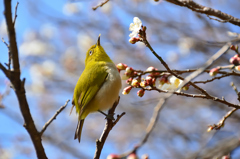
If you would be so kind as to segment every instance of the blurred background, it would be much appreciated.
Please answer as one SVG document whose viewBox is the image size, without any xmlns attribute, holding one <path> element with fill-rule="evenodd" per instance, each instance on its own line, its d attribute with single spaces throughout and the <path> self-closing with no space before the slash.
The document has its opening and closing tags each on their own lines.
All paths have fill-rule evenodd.
<svg viewBox="0 0 240 159">
<path fill-rule="evenodd" d="M 39 130 L 68 99 L 72 99 L 73 91 L 76 83 L 84 68 L 85 53 L 91 45 L 96 43 L 98 35 L 101 34 L 101 43 L 110 57 L 116 64 L 121 62 L 138 70 L 146 70 L 150 65 L 160 69 L 165 69 L 161 64 L 141 42 L 133 45 L 128 42 L 130 33 L 129 26 L 134 17 L 139 17 L 147 28 L 147 38 L 154 49 L 168 64 L 171 69 L 185 70 L 199 68 L 216 52 L 228 41 L 235 37 L 230 32 L 239 32 L 239 28 L 229 23 L 221 23 L 210 19 L 205 15 L 200 14 L 164 1 L 155 2 L 154 0 L 118 0 L 110 1 L 104 6 L 93 12 L 92 8 L 101 2 L 98 0 L 83 0 L 69 1 L 65 0 L 51 1 L 46 0 L 36 1 L 19 1 L 16 24 L 15 24 L 22 76 L 26 78 L 26 93 L 32 115 L 36 125 Z M 169 99 L 161 112 L 159 120 L 147 143 L 136 152 L 140 158 L 143 154 L 148 154 L 151 159 L 167 158 L 172 159 L 221 157 L 230 153 L 233 159 L 240 158 L 239 139 L 240 115 L 238 111 L 226 121 L 225 127 L 218 131 L 207 132 L 208 125 L 216 123 L 231 109 L 226 106 L 209 100 L 187 98 L 175 95 Z M 48 157 L 57 159 L 92 158 L 95 151 L 95 140 L 99 138 L 105 125 L 104 116 L 99 113 L 91 114 L 86 118 L 82 136 L 81 144 L 73 140 L 75 129 L 77 125 L 77 116 L 74 110 L 70 116 L 71 103 L 66 107 L 47 129 L 43 136 L 43 144 Z M 137 96 L 138 89 L 134 89 L 126 96 L 121 95 L 121 100 L 115 112 L 119 114 L 125 111 L 126 115 L 121 119 L 111 132 L 104 146 L 101 157 L 105 159 L 110 153 L 121 154 L 132 149 L 142 138 L 159 98 L 162 94 L 152 91 L 147 93 L 141 98 Z M 0 159 L 21 159 L 36 158 L 36 154 L 29 136 L 23 125 L 23 120 L 19 109 L 18 102 L 13 90 L 9 88 L 9 82 L 1 71 L 0 76 Z M 224 78 L 207 84 L 198 84 L 212 95 L 220 98 L 224 96 L 227 101 L 238 104 L 237 96 L 229 84 L 232 80 L 239 89 L 240 85 L 238 76 Z M 209 1 L 197 0 L 200 4 L 220 10 L 240 19 L 240 1 L 230 0 Z M 230 50 L 210 67 L 228 65 L 230 57 L 234 56 L 234 51 Z M 0 41 L 0 63 L 8 62 L 8 51 L 6 45 Z M 8 42 L 5 19 L 0 13 L 0 37 Z M 209 74 L 205 73 L 194 80 L 202 80 L 211 79 Z M 12 11 L 14 12 L 17 1 L 12 0 Z M 4 13 L 3 1 L 1 1 L 0 12 Z M 190 93 L 199 93 L 190 87 Z M 123 81 L 123 88 L 128 85 Z"/>
</svg>

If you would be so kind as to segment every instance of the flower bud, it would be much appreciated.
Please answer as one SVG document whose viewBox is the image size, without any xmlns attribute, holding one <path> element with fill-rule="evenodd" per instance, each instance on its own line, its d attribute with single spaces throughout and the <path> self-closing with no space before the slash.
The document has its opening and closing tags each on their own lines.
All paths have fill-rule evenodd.
<svg viewBox="0 0 240 159">
<path fill-rule="evenodd" d="M 224 157 L 223 155 L 221 159 L 230 159 L 232 158 L 228 155 L 225 155 Z"/>
<path fill-rule="evenodd" d="M 144 95 L 145 91 L 146 90 L 142 89 L 138 91 L 137 94 L 140 98 L 141 97 Z"/>
<path fill-rule="evenodd" d="M 131 85 L 133 79 L 132 78 L 128 78 L 126 82 L 127 84 Z"/>
<path fill-rule="evenodd" d="M 107 159 L 120 159 L 122 158 L 118 155 L 114 154 L 109 154 L 107 157 Z"/>
<path fill-rule="evenodd" d="M 131 67 L 127 67 L 126 70 L 127 73 L 132 73 L 133 72 L 133 68 Z"/>
<path fill-rule="evenodd" d="M 129 39 L 129 41 L 131 44 L 135 44 L 137 42 L 141 40 L 137 37 L 133 37 Z"/>
<path fill-rule="evenodd" d="M 127 158 L 128 159 L 139 159 L 137 155 L 135 153 L 131 153 Z"/>
<path fill-rule="evenodd" d="M 120 63 L 115 66 L 120 70 L 125 70 L 127 67 L 127 65 L 122 63 Z"/>
<path fill-rule="evenodd" d="M 231 64 L 238 65 L 240 64 L 240 58 L 238 54 L 234 55 L 236 56 L 231 57 L 229 61 Z"/>
<path fill-rule="evenodd" d="M 240 71 L 240 65 L 236 66 L 235 65 L 235 70 Z"/>
<path fill-rule="evenodd" d="M 166 83 L 170 83 L 168 80 L 168 76 L 167 75 L 163 75 L 160 79 L 159 77 L 159 81 L 160 85 L 164 85 Z"/>
<path fill-rule="evenodd" d="M 141 78 L 139 76 L 136 80 L 140 83 L 141 82 Z"/>
<path fill-rule="evenodd" d="M 129 74 L 125 72 L 122 76 L 121 78 L 122 80 L 126 80 L 130 78 Z"/>
<path fill-rule="evenodd" d="M 213 126 L 209 126 L 207 130 L 207 132 L 209 132 L 213 130 L 214 129 Z"/>
<path fill-rule="evenodd" d="M 146 31 L 147 27 L 145 26 L 143 26 L 142 29 L 144 31 Z"/>
<path fill-rule="evenodd" d="M 151 86 L 153 85 L 153 78 L 151 76 L 147 76 L 146 79 L 147 84 Z"/>
<path fill-rule="evenodd" d="M 141 87 L 145 87 L 148 86 L 147 82 L 146 81 L 142 81 L 140 84 Z"/>
<path fill-rule="evenodd" d="M 131 85 L 134 87 L 139 87 L 139 83 L 137 79 L 133 79 Z"/>
<path fill-rule="evenodd" d="M 142 155 L 142 159 L 149 159 L 149 156 L 147 154 L 143 154 L 145 155 Z"/>
<path fill-rule="evenodd" d="M 231 45 L 230 48 L 231 50 L 236 51 L 238 50 L 238 45 Z"/>
<path fill-rule="evenodd" d="M 127 86 L 129 87 L 125 87 L 123 90 L 122 94 L 124 95 L 129 94 L 132 88 L 132 86 Z"/>
<path fill-rule="evenodd" d="M 219 69 L 220 68 L 214 68 L 210 70 L 209 74 L 210 76 L 214 76 L 218 73 Z"/>
</svg>

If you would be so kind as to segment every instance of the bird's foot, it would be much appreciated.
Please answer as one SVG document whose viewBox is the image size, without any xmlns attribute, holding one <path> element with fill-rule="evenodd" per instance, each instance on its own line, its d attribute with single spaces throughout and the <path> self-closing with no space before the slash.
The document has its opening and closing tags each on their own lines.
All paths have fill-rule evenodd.
<svg viewBox="0 0 240 159">
<path fill-rule="evenodd" d="M 115 114 L 107 114 L 100 110 L 97 111 L 99 112 L 105 116 L 106 118 L 104 119 L 109 119 L 114 121 L 115 120 L 114 115 Z"/>
</svg>

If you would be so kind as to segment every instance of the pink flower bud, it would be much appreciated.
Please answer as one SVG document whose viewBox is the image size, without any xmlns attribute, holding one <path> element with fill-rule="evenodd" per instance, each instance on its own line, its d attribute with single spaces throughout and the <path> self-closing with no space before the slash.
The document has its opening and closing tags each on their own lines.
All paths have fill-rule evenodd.
<svg viewBox="0 0 240 159">
<path fill-rule="evenodd" d="M 107 157 L 107 159 L 120 159 L 122 158 L 118 155 L 114 154 L 109 154 Z"/>
<path fill-rule="evenodd" d="M 134 87 L 139 87 L 140 84 L 139 83 L 137 79 L 133 79 L 131 85 Z"/>
<path fill-rule="evenodd" d="M 209 74 L 210 76 L 214 76 L 218 73 L 219 69 L 220 68 L 214 68 L 210 70 Z"/>
<path fill-rule="evenodd" d="M 122 94 L 124 95 L 129 94 L 132 88 L 132 86 L 127 86 L 129 87 L 125 87 L 123 90 Z"/>
<path fill-rule="evenodd" d="M 127 158 L 128 159 L 139 159 L 137 155 L 134 153 L 130 154 Z"/>
<path fill-rule="evenodd" d="M 231 57 L 229 61 L 230 61 L 231 64 L 238 65 L 240 64 L 240 58 L 237 53 L 235 56 Z"/>
<path fill-rule="evenodd" d="M 122 63 L 120 63 L 115 66 L 120 70 L 125 70 L 127 67 L 127 65 Z"/>
<path fill-rule="evenodd" d="M 153 78 L 151 76 L 147 76 L 146 79 L 147 84 L 151 86 L 153 85 Z"/>
<path fill-rule="evenodd" d="M 126 83 L 130 85 L 131 85 L 133 79 L 132 78 L 128 78 L 130 79 L 127 79 Z"/>
<path fill-rule="evenodd" d="M 137 42 L 141 40 L 137 37 L 133 37 L 129 39 L 129 41 L 131 44 L 135 44 Z"/>
<path fill-rule="evenodd" d="M 148 67 L 146 71 L 154 71 L 156 69 L 152 66 Z"/>
<path fill-rule="evenodd" d="M 142 89 L 138 91 L 137 94 L 140 98 L 141 97 L 144 95 L 145 91 L 146 90 Z"/>
<path fill-rule="evenodd" d="M 127 67 L 126 70 L 127 73 L 132 73 L 133 72 L 133 68 L 131 67 Z"/>
<path fill-rule="evenodd" d="M 230 159 L 230 156 L 229 155 L 225 155 L 224 157 L 223 155 L 221 159 Z"/>
</svg>

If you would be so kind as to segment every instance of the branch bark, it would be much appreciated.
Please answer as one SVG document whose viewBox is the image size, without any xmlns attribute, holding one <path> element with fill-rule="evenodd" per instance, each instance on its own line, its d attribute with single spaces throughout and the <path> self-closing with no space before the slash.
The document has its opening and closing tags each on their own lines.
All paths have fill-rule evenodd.
<svg viewBox="0 0 240 159">
<path fill-rule="evenodd" d="M 94 159 L 99 159 L 101 154 L 102 149 L 106 140 L 108 136 L 108 135 L 112 129 L 120 119 L 124 114 L 125 116 L 125 112 L 124 111 L 121 115 L 117 115 L 117 119 L 115 121 L 111 120 L 113 119 L 107 118 L 107 121 L 104 129 L 101 136 L 96 142 L 96 149 L 94 157 Z M 113 115 L 117 106 L 119 102 L 120 96 L 118 100 L 118 101 L 114 103 L 112 108 L 108 110 L 108 115 Z"/>
<path fill-rule="evenodd" d="M 11 1 L 12 0 L 4 0 L 4 5 L 5 9 L 4 13 L 6 21 L 8 33 L 9 41 L 9 51 L 11 52 L 12 56 L 13 65 L 13 69 L 8 71 L 6 69 L 3 65 L 0 65 L 0 68 L 9 79 L 10 80 L 16 95 L 18 99 L 19 105 L 22 115 L 24 119 L 24 126 L 29 134 L 30 136 L 36 151 L 37 155 L 37 157 L 43 159 L 47 159 L 43 146 L 41 141 L 42 141 L 40 133 L 37 130 L 30 112 L 29 106 L 26 97 L 24 85 L 24 78 L 22 81 L 20 78 L 21 73 L 20 72 L 20 67 L 19 63 L 18 50 L 16 40 L 16 36 L 14 27 L 14 23 L 16 23 L 12 20 Z"/>
<path fill-rule="evenodd" d="M 203 14 L 205 14 L 211 19 L 213 19 L 208 16 L 213 16 L 218 18 L 221 20 L 214 19 L 215 20 L 219 21 L 220 22 L 228 22 L 238 26 L 240 26 L 240 19 L 237 18 L 230 15 L 219 10 L 204 6 L 197 3 L 192 0 L 165 0 L 168 2 L 184 7 L 186 7 L 192 10 L 193 11 Z"/>
</svg>

